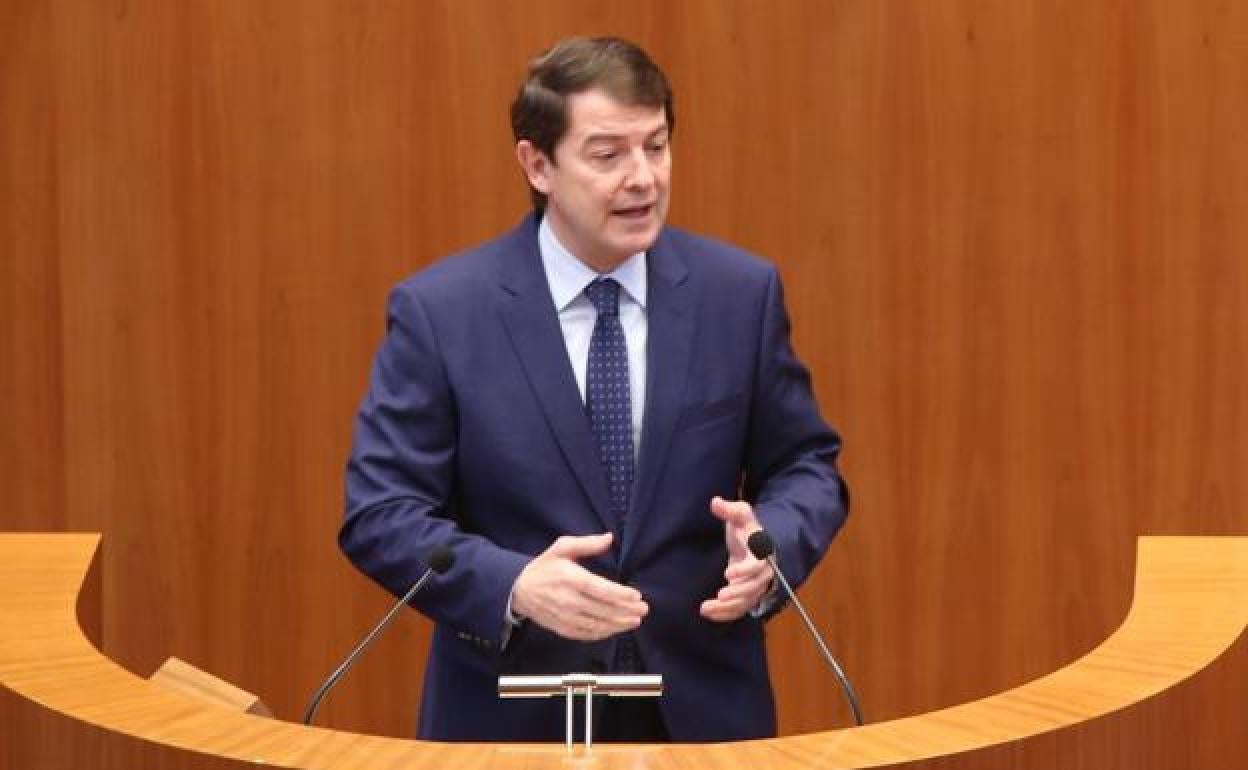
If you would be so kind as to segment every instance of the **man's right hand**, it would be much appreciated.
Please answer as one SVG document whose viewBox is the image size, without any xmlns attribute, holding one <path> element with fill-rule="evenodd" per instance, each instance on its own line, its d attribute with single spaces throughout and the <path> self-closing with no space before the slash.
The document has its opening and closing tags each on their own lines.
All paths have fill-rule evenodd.
<svg viewBox="0 0 1248 770">
<path fill-rule="evenodd" d="M 612 532 L 587 536 L 562 536 L 523 569 L 513 587 L 511 607 L 513 614 L 531 621 L 563 637 L 584 641 L 594 641 L 637 628 L 649 610 L 639 591 L 594 574 L 578 564 L 579 560 L 606 552 L 611 547 Z"/>
</svg>

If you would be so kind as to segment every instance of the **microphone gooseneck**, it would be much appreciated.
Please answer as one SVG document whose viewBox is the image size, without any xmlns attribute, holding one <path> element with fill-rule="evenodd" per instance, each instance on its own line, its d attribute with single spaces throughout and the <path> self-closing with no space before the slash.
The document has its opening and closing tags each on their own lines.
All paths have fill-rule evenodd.
<svg viewBox="0 0 1248 770">
<path fill-rule="evenodd" d="M 303 724 L 310 725 L 321 702 L 338 681 L 352 666 L 363 651 L 390 623 L 402 607 L 408 604 L 411 600 L 435 574 L 444 574 L 453 564 L 455 560 L 454 552 L 443 545 L 433 550 L 426 562 L 428 567 L 422 575 L 394 605 L 378 624 L 361 640 L 346 658 L 323 682 L 311 699 L 303 715 Z"/>
<path fill-rule="evenodd" d="M 857 725 L 862 726 L 864 722 L 859 701 L 852 685 L 842 668 L 831 653 L 821 635 L 779 567 L 775 554 L 775 541 L 765 530 L 760 529 L 752 533 L 747 540 L 747 546 L 756 559 L 768 561 L 780 585 L 796 609 L 808 631 L 815 641 L 822 655 L 836 677 L 848 701 Z"/>
</svg>

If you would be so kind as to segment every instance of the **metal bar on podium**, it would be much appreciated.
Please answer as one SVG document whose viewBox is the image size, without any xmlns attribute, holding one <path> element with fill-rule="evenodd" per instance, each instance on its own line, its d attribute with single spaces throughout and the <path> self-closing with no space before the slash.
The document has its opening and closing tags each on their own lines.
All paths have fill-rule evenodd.
<svg viewBox="0 0 1248 770">
<path fill-rule="evenodd" d="M 587 750 L 592 749 L 593 737 L 593 697 L 600 695 L 619 697 L 659 697 L 663 691 L 662 675 L 644 674 L 614 675 L 597 675 L 585 673 L 570 673 L 563 675 L 533 676 L 500 676 L 498 682 L 499 696 L 505 698 L 529 698 L 562 696 L 566 699 L 565 720 L 565 745 L 570 754 L 574 748 L 573 732 L 574 696 L 585 695 L 585 746 Z"/>
</svg>

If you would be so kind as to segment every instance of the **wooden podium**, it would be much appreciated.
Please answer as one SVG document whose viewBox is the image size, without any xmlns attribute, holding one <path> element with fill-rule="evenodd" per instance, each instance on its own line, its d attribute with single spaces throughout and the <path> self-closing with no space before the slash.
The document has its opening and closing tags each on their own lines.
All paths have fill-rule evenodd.
<svg viewBox="0 0 1248 770">
<path fill-rule="evenodd" d="M 1174 687 L 1212 663 L 1238 640 L 1248 620 L 1248 537 L 1151 537 L 1139 538 L 1134 601 L 1124 624 L 1091 653 L 1052 674 L 984 699 L 917 716 L 850 729 L 733 744 L 597 746 L 591 755 L 566 756 L 562 744 L 448 744 L 403 740 L 310 727 L 243 713 L 159 686 L 120 667 L 94 647 L 82 629 L 98 621 L 98 597 L 89 578 L 100 537 L 92 534 L 0 534 L 0 768 L 212 768 L 273 766 L 299 768 L 527 768 L 576 767 L 683 770 L 738 767 L 774 770 L 895 766 L 957 768 L 1051 768 L 1082 764 L 1086 744 L 1112 742 L 1116 725 L 1135 718 L 1157 720 L 1157 709 L 1140 708 L 1145 702 L 1158 704 L 1189 685 Z"/>
</svg>

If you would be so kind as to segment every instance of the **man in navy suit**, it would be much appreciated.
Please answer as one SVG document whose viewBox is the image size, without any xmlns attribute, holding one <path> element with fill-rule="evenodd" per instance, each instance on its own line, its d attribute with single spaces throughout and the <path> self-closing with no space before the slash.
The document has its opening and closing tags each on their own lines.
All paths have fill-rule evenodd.
<svg viewBox="0 0 1248 770">
<path fill-rule="evenodd" d="M 436 624 L 426 670 L 419 735 L 440 740 L 560 740 L 564 724 L 559 700 L 500 700 L 495 692 L 500 674 L 659 673 L 666 689 L 661 699 L 608 699 L 596 709 L 601 739 L 707 741 L 773 736 L 777 726 L 764 646 L 764 621 L 780 607 L 769 563 L 754 559 L 744 544 L 749 534 L 764 526 L 776 541 L 779 565 L 798 584 L 815 566 L 847 516 L 847 493 L 834 465 L 841 441 L 820 417 L 807 373 L 792 349 L 780 284 L 775 267 L 736 248 L 664 226 L 671 170 L 672 94 L 666 78 L 641 49 L 617 38 L 564 40 L 534 62 L 511 110 L 517 157 L 534 196 L 535 212 L 494 241 L 441 261 L 396 286 L 389 299 L 387 328 L 356 423 L 340 546 L 360 569 L 400 596 L 422 572 L 431 549 L 449 544 L 457 561 L 414 601 Z"/>
</svg>

